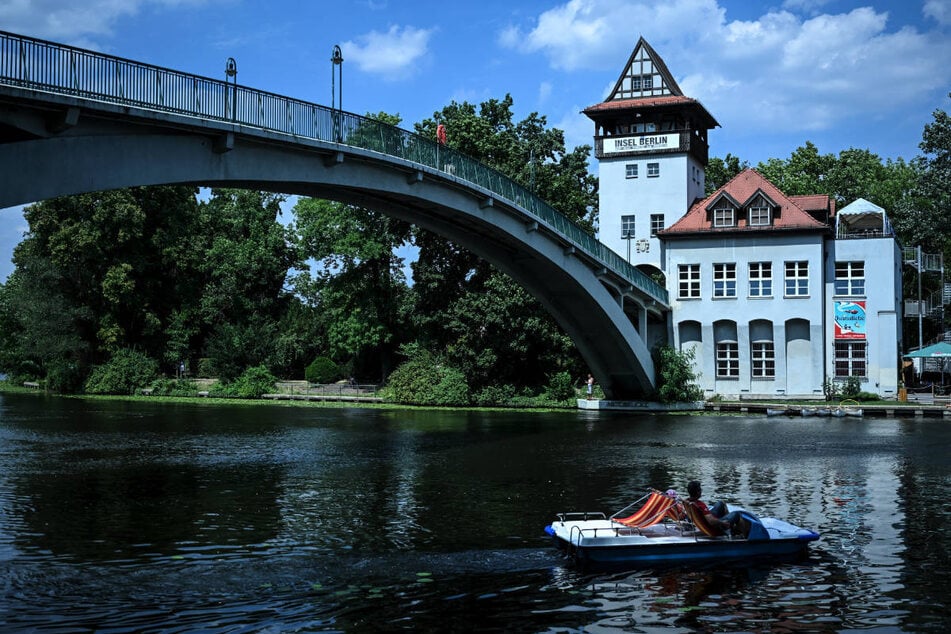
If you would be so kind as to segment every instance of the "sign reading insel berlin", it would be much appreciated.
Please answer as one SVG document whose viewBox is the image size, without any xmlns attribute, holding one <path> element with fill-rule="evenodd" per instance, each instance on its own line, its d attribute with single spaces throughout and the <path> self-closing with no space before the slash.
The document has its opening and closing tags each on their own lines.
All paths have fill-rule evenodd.
<svg viewBox="0 0 951 634">
<path fill-rule="evenodd" d="M 617 137 L 604 137 L 602 143 L 602 153 L 607 154 L 627 152 L 644 152 L 657 150 L 676 149 L 680 148 L 680 133 L 671 133 L 669 134 L 661 134 L 641 136 Z"/>
<path fill-rule="evenodd" d="M 834 339 L 866 339 L 866 317 L 865 302 L 838 301 L 834 303 Z"/>
</svg>

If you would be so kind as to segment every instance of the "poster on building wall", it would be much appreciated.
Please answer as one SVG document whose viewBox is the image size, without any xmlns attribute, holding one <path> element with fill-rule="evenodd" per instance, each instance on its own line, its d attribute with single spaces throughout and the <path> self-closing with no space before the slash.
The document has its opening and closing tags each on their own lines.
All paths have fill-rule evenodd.
<svg viewBox="0 0 951 634">
<path fill-rule="evenodd" d="M 866 339 L 866 301 L 857 302 L 847 301 L 834 301 L 834 320 L 835 328 L 834 339 Z"/>
</svg>

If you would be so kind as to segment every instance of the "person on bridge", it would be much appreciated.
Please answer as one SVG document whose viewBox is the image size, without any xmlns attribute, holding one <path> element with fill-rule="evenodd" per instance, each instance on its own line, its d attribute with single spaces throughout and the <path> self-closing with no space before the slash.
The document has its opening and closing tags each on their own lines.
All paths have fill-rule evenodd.
<svg viewBox="0 0 951 634">
<path fill-rule="evenodd" d="M 447 141 L 447 136 L 445 126 L 441 123 L 437 124 L 436 134 L 437 142 L 441 145 L 446 145 Z"/>
</svg>

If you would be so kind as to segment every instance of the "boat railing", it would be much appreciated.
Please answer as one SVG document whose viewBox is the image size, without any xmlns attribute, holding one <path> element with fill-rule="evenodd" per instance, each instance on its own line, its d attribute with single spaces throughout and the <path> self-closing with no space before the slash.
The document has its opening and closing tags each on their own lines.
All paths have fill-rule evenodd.
<svg viewBox="0 0 951 634">
<path fill-rule="evenodd" d="M 594 539 L 608 537 L 630 536 L 643 534 L 639 529 L 632 527 L 627 527 L 622 525 L 595 527 L 583 527 L 575 525 L 570 528 L 568 541 L 570 545 L 576 548 L 580 546 L 583 539 Z"/>
<path fill-rule="evenodd" d="M 575 512 L 557 513 L 556 516 L 561 522 L 574 521 L 584 521 L 596 519 L 608 519 L 603 512 L 598 511 L 596 512 Z"/>
</svg>

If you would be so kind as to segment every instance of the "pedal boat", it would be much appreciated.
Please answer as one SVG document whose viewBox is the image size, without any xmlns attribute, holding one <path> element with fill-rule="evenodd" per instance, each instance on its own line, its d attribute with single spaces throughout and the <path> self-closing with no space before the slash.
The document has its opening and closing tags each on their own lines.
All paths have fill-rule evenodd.
<svg viewBox="0 0 951 634">
<path fill-rule="evenodd" d="M 740 511 L 745 534 L 721 534 L 686 500 L 681 500 L 658 491 L 654 491 L 608 518 L 601 512 L 558 513 L 556 519 L 544 529 L 553 539 L 557 547 L 584 566 L 654 566 L 706 562 L 732 561 L 766 557 L 785 557 L 801 555 L 807 551 L 809 543 L 819 539 L 819 534 L 776 518 L 758 516 L 738 506 L 728 505 L 729 511 Z M 634 506 L 639 510 L 630 516 L 622 517 Z"/>
</svg>

